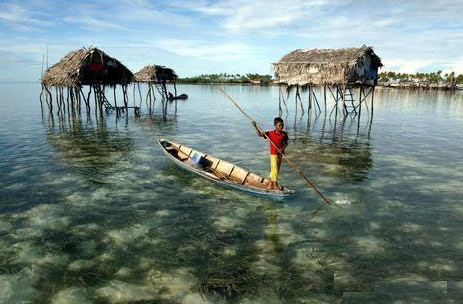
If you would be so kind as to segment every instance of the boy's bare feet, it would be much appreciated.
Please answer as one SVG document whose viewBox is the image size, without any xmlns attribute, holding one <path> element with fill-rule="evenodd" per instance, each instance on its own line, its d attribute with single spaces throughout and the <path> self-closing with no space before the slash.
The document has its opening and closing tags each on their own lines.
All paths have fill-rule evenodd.
<svg viewBox="0 0 463 304">
<path fill-rule="evenodd" d="M 267 186 L 267 190 L 282 190 L 282 187 L 276 182 L 274 182 L 270 181 Z"/>
</svg>

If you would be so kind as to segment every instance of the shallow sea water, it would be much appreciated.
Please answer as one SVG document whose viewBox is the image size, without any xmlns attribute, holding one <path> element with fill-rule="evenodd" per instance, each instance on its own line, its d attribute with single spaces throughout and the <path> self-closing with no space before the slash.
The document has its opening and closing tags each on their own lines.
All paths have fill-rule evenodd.
<svg viewBox="0 0 463 304">
<path fill-rule="evenodd" d="M 149 115 L 144 101 L 140 118 L 131 113 L 116 119 L 115 113 L 98 117 L 93 112 L 75 117 L 41 112 L 39 100 L 40 86 L 36 84 L 0 84 L 0 295 L 0 303 L 355 303 L 389 303 L 394 300 L 406 303 L 459 303 L 463 295 L 463 232 L 463 97 L 461 92 L 435 92 L 376 89 L 374 118 L 364 108 L 360 124 L 349 118 L 344 121 L 329 115 L 309 116 L 295 109 L 293 96 L 288 102 L 288 113 L 283 114 L 290 137 L 287 154 L 329 197 L 342 203 L 335 207 L 326 205 L 287 164 L 283 164 L 280 181 L 297 192 L 282 203 L 223 188 L 181 170 L 161 152 L 156 141 L 162 137 L 191 146 L 262 174 L 269 174 L 267 144 L 255 135 L 251 125 L 214 86 L 178 85 L 178 92 L 189 94 L 189 100 L 168 104 L 168 116 L 163 119 L 159 98 L 155 104 L 155 115 Z M 274 87 L 225 86 L 226 91 L 265 129 L 271 128 L 273 119 L 278 113 L 278 89 Z"/>
</svg>

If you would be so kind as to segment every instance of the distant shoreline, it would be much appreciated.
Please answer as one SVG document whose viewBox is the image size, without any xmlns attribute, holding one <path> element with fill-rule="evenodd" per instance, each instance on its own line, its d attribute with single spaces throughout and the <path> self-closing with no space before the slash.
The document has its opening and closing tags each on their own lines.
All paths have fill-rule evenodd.
<svg viewBox="0 0 463 304">
<path fill-rule="evenodd" d="M 416 90 L 422 90 L 426 91 L 429 90 L 434 91 L 432 90 L 447 91 L 458 91 L 463 90 L 463 88 L 454 87 L 454 88 L 449 87 L 433 86 L 426 87 L 422 86 L 420 87 L 416 86 L 394 85 L 389 85 L 379 84 L 375 86 L 378 88 L 397 89 L 405 90 L 403 89 Z M 247 83 L 225 82 L 216 82 L 202 83 L 180 82 L 176 82 L 177 84 L 192 85 L 232 85 L 255 86 L 261 86 L 265 87 L 270 86 L 279 86 L 279 84 L 275 83 L 263 84 Z M 314 86 L 317 87 L 322 87 L 320 86 Z"/>
<path fill-rule="evenodd" d="M 438 91 L 463 91 L 463 87 L 454 86 L 456 87 L 440 86 L 436 86 L 435 84 L 427 86 L 419 86 L 406 84 L 404 85 L 397 84 L 389 85 L 381 84 L 377 84 L 376 87 L 379 88 L 407 90 Z M 269 83 L 263 84 L 247 82 L 240 83 L 234 82 L 209 82 L 205 83 L 191 82 L 187 82 L 177 81 L 176 84 L 189 85 L 232 85 L 237 86 L 241 85 L 244 86 L 259 86 L 263 87 L 274 86 L 280 86 L 276 83 Z M 40 81 L 0 81 L 0 84 L 40 84 Z M 314 87 L 320 87 L 319 85 Z"/>
</svg>

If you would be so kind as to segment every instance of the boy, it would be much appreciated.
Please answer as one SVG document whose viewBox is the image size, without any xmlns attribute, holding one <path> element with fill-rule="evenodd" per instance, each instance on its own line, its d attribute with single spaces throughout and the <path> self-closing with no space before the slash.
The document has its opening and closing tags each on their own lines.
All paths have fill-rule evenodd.
<svg viewBox="0 0 463 304">
<path fill-rule="evenodd" d="M 277 181 L 279 171 L 281 166 L 282 158 L 282 154 L 284 154 L 284 149 L 287 147 L 289 139 L 287 133 L 283 130 L 284 126 L 284 122 L 281 117 L 274 118 L 274 123 L 275 129 L 272 131 L 263 132 L 259 127 L 258 129 L 256 122 L 252 120 L 252 123 L 255 128 L 258 135 L 267 139 L 271 140 L 270 147 L 270 160 L 271 170 L 269 178 L 270 178 L 270 182 L 267 189 L 272 190 L 281 189 Z"/>
</svg>

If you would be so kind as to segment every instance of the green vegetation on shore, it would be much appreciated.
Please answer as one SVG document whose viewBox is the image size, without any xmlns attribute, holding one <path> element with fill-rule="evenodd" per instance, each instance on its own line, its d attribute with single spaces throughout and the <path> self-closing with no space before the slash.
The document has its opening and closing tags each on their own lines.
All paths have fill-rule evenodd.
<svg viewBox="0 0 463 304">
<path fill-rule="evenodd" d="M 399 73 L 391 71 L 385 71 L 380 73 L 379 74 L 379 83 L 398 83 L 409 82 L 433 84 L 443 83 L 455 86 L 459 84 L 463 84 L 463 74 L 457 74 L 454 72 L 442 74 L 442 71 L 426 73 L 416 73 L 412 74 L 404 73 Z M 180 83 L 203 84 L 212 83 L 229 83 L 244 84 L 248 83 L 259 84 L 268 84 L 272 83 L 272 75 L 267 75 L 253 74 L 249 73 L 244 75 L 238 74 L 233 74 L 221 73 L 219 74 L 202 74 L 198 76 L 178 78 L 177 82 Z"/>
<path fill-rule="evenodd" d="M 455 85 L 458 84 L 463 84 L 463 74 L 456 75 L 456 73 L 454 72 L 442 74 L 442 71 L 433 72 L 429 73 L 414 73 L 416 74 L 398 73 L 390 71 L 379 73 L 379 83 L 400 82 L 419 82 L 432 84 L 433 83 L 446 83 Z"/>
<path fill-rule="evenodd" d="M 177 81 L 179 83 L 191 83 L 195 84 L 216 83 L 235 83 L 239 84 L 244 83 L 252 83 L 269 84 L 272 80 L 272 76 L 270 75 L 251 74 L 249 73 L 245 75 L 221 73 L 222 74 L 204 74 L 197 76 L 192 77 L 178 78 Z"/>
</svg>

